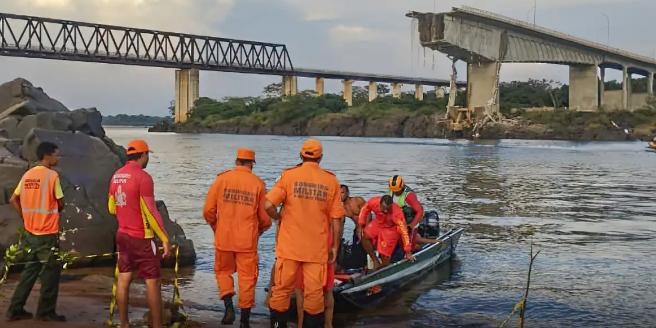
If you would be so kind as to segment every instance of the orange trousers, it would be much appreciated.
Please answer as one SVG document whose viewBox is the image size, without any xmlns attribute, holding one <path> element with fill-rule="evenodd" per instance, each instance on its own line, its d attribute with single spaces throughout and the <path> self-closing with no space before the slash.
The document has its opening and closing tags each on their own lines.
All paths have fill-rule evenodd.
<svg viewBox="0 0 656 328">
<path fill-rule="evenodd" d="M 326 281 L 327 264 L 323 263 L 301 262 L 289 259 L 277 258 L 275 266 L 275 274 L 269 306 L 274 310 L 278 312 L 286 312 L 289 308 L 291 295 L 294 290 L 297 272 L 302 269 L 304 281 L 304 311 L 312 315 L 320 314 L 324 312 L 324 292 L 323 288 Z"/>
<path fill-rule="evenodd" d="M 257 252 L 235 252 L 215 250 L 215 273 L 219 291 L 220 297 L 222 299 L 227 296 L 231 296 L 235 294 L 233 274 L 237 272 L 239 293 L 238 300 L 238 306 L 243 309 L 255 307 L 255 289 L 258 277 L 258 259 Z"/>
</svg>

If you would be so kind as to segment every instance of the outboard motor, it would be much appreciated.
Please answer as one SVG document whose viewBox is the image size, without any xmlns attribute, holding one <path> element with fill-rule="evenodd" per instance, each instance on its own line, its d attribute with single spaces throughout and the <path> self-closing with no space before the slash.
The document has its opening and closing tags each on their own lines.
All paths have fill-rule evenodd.
<svg viewBox="0 0 656 328">
<path fill-rule="evenodd" d="M 421 233 L 423 237 L 428 238 L 436 238 L 440 236 L 440 232 L 439 215 L 437 211 L 429 211 L 425 213 L 424 218 L 421 223 L 419 228 Z"/>
</svg>

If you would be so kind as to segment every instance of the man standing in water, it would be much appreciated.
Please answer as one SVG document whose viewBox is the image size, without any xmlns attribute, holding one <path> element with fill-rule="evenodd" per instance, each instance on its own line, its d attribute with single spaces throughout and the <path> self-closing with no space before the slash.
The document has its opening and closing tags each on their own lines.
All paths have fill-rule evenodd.
<svg viewBox="0 0 656 328">
<path fill-rule="evenodd" d="M 32 319 L 32 314 L 24 310 L 24 306 L 37 278 L 41 277 L 41 292 L 36 315 L 36 320 L 47 321 L 65 321 L 65 317 L 56 314 L 55 309 L 57 301 L 61 267 L 54 252 L 58 248 L 59 240 L 59 229 L 60 211 L 64 208 L 63 194 L 58 174 L 52 167 L 57 166 L 59 159 L 58 148 L 54 143 L 44 142 L 37 146 L 37 157 L 41 163 L 25 173 L 21 179 L 12 196 L 10 202 L 22 217 L 26 231 L 24 241 L 26 246 L 31 250 L 25 259 L 28 263 L 23 270 L 6 315 L 9 321 Z"/>
<path fill-rule="evenodd" d="M 327 264 L 335 261 L 339 245 L 344 209 L 340 200 L 340 186 L 334 174 L 319 167 L 323 153 L 322 144 L 317 140 L 309 139 L 304 142 L 300 152 L 302 164 L 284 171 L 281 176 L 267 196 L 266 209 L 270 216 L 276 219 L 280 218 L 280 229 L 276 245 L 276 254 L 277 258 L 274 270 L 274 282 L 269 303 L 271 311 L 271 327 L 286 327 L 285 313 L 289 308 L 290 299 L 296 280 L 296 276 L 299 269 L 303 274 L 304 286 L 304 327 L 324 327 L 324 286 L 327 274 Z M 328 246 L 328 229 L 332 229 L 333 239 L 332 246 Z M 276 211 L 276 207 L 281 204 L 284 208 L 280 216 Z"/>
<path fill-rule="evenodd" d="M 171 252 L 171 245 L 160 214 L 156 207 L 154 193 L 154 187 L 152 178 L 144 169 L 148 165 L 150 149 L 144 140 L 133 140 L 128 144 L 127 153 L 127 163 L 114 174 L 110 182 L 108 207 L 110 214 L 115 215 L 118 221 L 118 230 L 116 238 L 119 274 L 118 280 L 117 297 L 121 328 L 129 327 L 128 309 L 129 297 L 129 289 L 133 276 L 133 272 L 138 272 L 138 276 L 145 279 L 147 290 L 147 300 L 151 316 L 152 328 L 161 328 L 162 312 L 161 299 L 160 260 L 154 240 L 155 234 L 162 241 L 164 250 L 162 257 L 168 257 Z"/>
<path fill-rule="evenodd" d="M 258 258 L 257 253 L 258 237 L 271 226 L 271 220 L 264 209 L 266 191 L 264 182 L 251 171 L 255 162 L 255 152 L 250 149 L 239 149 L 237 153 L 236 166 L 232 170 L 224 171 L 218 175 L 208 192 L 203 212 L 204 218 L 214 231 L 215 237 L 215 273 L 221 299 L 224 301 L 225 311 L 221 324 L 232 324 L 235 319 L 234 308 L 232 298 L 235 294 L 233 277 L 233 273 L 237 271 L 239 290 L 239 306 L 241 310 L 240 327 L 249 327 L 250 312 L 255 303 L 255 291 L 258 275 Z"/>
</svg>

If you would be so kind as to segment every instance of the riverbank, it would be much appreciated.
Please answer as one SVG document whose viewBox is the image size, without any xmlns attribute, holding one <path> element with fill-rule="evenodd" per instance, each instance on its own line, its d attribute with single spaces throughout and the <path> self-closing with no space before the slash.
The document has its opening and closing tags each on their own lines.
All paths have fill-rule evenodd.
<svg viewBox="0 0 656 328">
<path fill-rule="evenodd" d="M 183 124 L 159 126 L 149 129 L 153 132 L 204 133 L 242 134 L 254 135 L 327 136 L 373 137 L 430 138 L 447 138 L 460 137 L 471 138 L 471 134 L 466 131 L 461 135 L 457 135 L 450 131 L 443 112 L 429 113 L 425 111 L 413 112 L 397 109 L 383 112 L 367 117 L 358 112 L 327 113 L 308 118 L 273 124 L 241 117 L 207 123 L 195 121 Z M 480 131 L 479 139 L 504 139 L 602 141 L 650 140 L 656 132 L 656 111 L 647 109 L 633 112 L 570 112 L 563 110 L 523 113 L 497 123 L 493 122 L 487 124 Z"/>
<path fill-rule="evenodd" d="M 67 322 L 60 323 L 54 322 L 46 323 L 49 328 L 70 328 L 103 327 L 105 322 L 109 317 L 109 305 L 111 297 L 113 279 L 112 274 L 113 268 L 75 269 L 64 271 L 60 285 L 57 312 L 67 317 Z M 146 289 L 142 281 L 136 281 L 131 285 L 130 296 L 130 321 L 132 327 L 146 327 L 147 302 L 145 297 Z M 195 308 L 193 300 L 185 299 L 186 294 L 183 289 L 182 298 L 190 318 L 182 327 L 194 328 L 199 327 L 219 327 L 222 311 L 208 311 Z M 0 313 L 4 316 L 9 305 L 10 299 L 18 281 L 18 274 L 13 274 L 5 286 L 0 287 Z M 29 328 L 46 325 L 38 321 L 32 320 L 24 320 L 13 322 L 7 322 L 1 317 L 2 327 L 13 328 Z M 164 274 L 162 297 L 163 296 L 165 312 L 170 308 L 170 295 L 171 273 L 165 269 Z M 38 302 L 40 285 L 36 284 L 25 307 L 28 312 L 35 313 Z M 267 327 L 268 323 L 265 316 L 254 315 L 251 321 L 253 327 Z M 119 323 L 117 309 L 114 315 L 114 323 Z M 165 313 L 165 317 L 170 317 Z"/>
</svg>

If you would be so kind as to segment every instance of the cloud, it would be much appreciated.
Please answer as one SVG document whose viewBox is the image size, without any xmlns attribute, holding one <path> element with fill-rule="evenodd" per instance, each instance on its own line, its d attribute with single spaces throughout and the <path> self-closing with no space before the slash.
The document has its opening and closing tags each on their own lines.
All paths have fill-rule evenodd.
<svg viewBox="0 0 656 328">
<path fill-rule="evenodd" d="M 23 14 L 67 19 L 97 23 L 188 33 L 217 35 L 217 27 L 230 12 L 236 1 L 234 0 L 105 0 L 3 0 L 0 6 L 1 11 Z"/>
<path fill-rule="evenodd" d="M 370 42 L 375 41 L 380 39 L 382 35 L 377 31 L 373 29 L 363 26 L 355 25 L 346 25 L 340 24 L 331 28 L 329 32 L 330 38 L 333 43 L 340 44 L 356 42 Z"/>
</svg>

